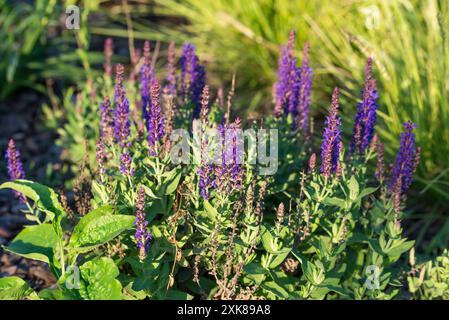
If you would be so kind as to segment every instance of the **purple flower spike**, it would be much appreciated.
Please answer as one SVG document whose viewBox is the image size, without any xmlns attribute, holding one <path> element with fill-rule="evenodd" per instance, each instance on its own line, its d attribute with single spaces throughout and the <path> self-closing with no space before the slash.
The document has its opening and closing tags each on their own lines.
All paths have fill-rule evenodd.
<svg viewBox="0 0 449 320">
<path fill-rule="evenodd" d="M 15 144 L 13 139 L 10 139 L 6 152 L 7 166 L 10 179 L 12 181 L 19 179 L 24 179 L 25 175 L 20 157 L 20 152 L 16 149 Z M 14 191 L 15 196 L 23 201 L 26 201 L 25 197 L 18 192 Z"/>
<path fill-rule="evenodd" d="M 287 47 L 281 48 L 281 55 L 279 61 L 277 76 L 277 81 L 275 87 L 276 95 L 275 112 L 275 116 L 279 117 L 283 114 L 286 116 L 292 114 L 294 121 L 294 129 L 300 128 L 305 133 L 307 134 L 310 103 L 310 98 L 312 78 L 312 70 L 309 65 L 310 46 L 308 42 L 304 43 L 302 66 L 298 68 L 296 59 L 294 55 L 293 47 L 295 39 L 295 35 L 292 30 Z"/>
<path fill-rule="evenodd" d="M 154 71 L 151 67 L 150 54 L 150 45 L 149 41 L 145 41 L 144 46 L 144 61 L 143 65 L 141 69 L 141 87 L 142 109 L 142 116 L 145 124 L 148 125 L 150 118 L 151 99 L 150 96 L 150 88 L 151 82 L 154 76 Z"/>
<path fill-rule="evenodd" d="M 416 160 L 415 137 L 413 131 L 416 127 L 416 125 L 410 121 L 409 121 L 404 124 L 405 132 L 401 133 L 400 140 L 400 147 L 397 156 L 395 165 L 392 172 L 388 187 L 388 191 L 393 194 L 398 188 L 400 184 L 402 193 L 406 193 L 408 190 L 412 182 L 414 172 L 417 165 Z"/>
<path fill-rule="evenodd" d="M 195 46 L 187 42 L 183 47 L 182 51 L 181 60 L 181 88 L 182 92 L 186 98 L 190 99 L 194 106 L 193 114 L 193 118 L 198 118 L 201 106 L 201 97 L 202 91 L 205 85 L 205 67 L 199 64 L 199 60 L 195 52 Z"/>
<path fill-rule="evenodd" d="M 152 80 L 151 89 L 151 108 L 149 117 L 148 128 L 148 139 L 150 150 L 150 155 L 154 156 L 158 154 L 157 149 L 157 145 L 158 141 L 162 139 L 164 135 L 165 129 L 165 122 L 160 105 L 160 86 L 159 82 L 156 78 Z"/>
<path fill-rule="evenodd" d="M 303 51 L 302 64 L 300 70 L 299 81 L 300 87 L 299 85 L 298 102 L 299 124 L 299 128 L 305 133 L 307 132 L 309 124 L 308 122 L 310 105 L 310 101 L 312 78 L 312 70 L 309 65 L 310 46 L 309 42 L 305 42 Z"/>
<path fill-rule="evenodd" d="M 121 155 L 120 171 L 126 176 L 133 176 L 134 174 L 134 170 L 132 167 L 132 159 L 128 151 L 124 151 Z"/>
<path fill-rule="evenodd" d="M 123 85 L 124 73 L 124 69 L 123 65 L 118 64 L 116 70 L 116 75 L 115 98 L 114 96 L 115 104 L 114 134 L 114 141 L 119 144 L 122 148 L 129 147 L 130 125 L 130 118 L 129 102 L 125 94 L 125 90 Z"/>
<path fill-rule="evenodd" d="M 362 92 L 362 102 L 358 104 L 358 111 L 355 119 L 351 147 L 351 153 L 356 152 L 363 155 L 369 147 L 374 134 L 374 129 L 377 119 L 376 110 L 377 112 L 377 103 L 378 95 L 376 87 L 376 82 L 372 75 L 372 59 L 369 58 L 366 65 L 365 72 L 365 79 L 364 88 Z"/>
<path fill-rule="evenodd" d="M 236 189 L 240 187 L 242 183 L 244 171 L 243 173 L 244 168 L 242 163 L 243 155 L 243 149 L 241 143 L 244 141 L 239 141 L 239 132 L 241 129 L 241 120 L 238 118 L 236 118 L 232 126 L 232 168 L 231 173 L 233 184 L 233 188 Z"/>
<path fill-rule="evenodd" d="M 209 87 L 205 84 L 203 91 L 201 102 L 201 127 L 200 131 L 201 149 L 201 163 L 198 169 L 199 183 L 200 194 L 202 198 L 207 200 L 209 197 L 209 189 L 211 185 L 212 181 L 211 177 L 212 171 L 211 165 L 209 163 L 209 156 L 207 153 L 207 146 L 208 142 L 206 136 L 207 122 L 208 122 L 207 118 L 209 109 L 208 108 L 210 95 L 209 91 Z"/>
<path fill-rule="evenodd" d="M 293 47 L 295 39 L 295 34 L 293 30 L 290 33 L 288 45 L 286 48 L 281 48 L 281 52 L 277 74 L 276 92 L 276 96 L 275 115 L 279 118 L 283 112 L 286 116 L 289 112 L 289 100 L 292 93 L 293 82 L 297 75 L 296 60 L 293 56 Z"/>
<path fill-rule="evenodd" d="M 321 151 L 321 156 L 322 160 L 321 169 L 322 174 L 326 177 L 330 177 L 332 173 L 333 174 L 340 170 L 340 154 L 342 150 L 341 135 L 341 120 L 338 115 L 339 101 L 339 89 L 335 88 L 333 92 L 331 108 L 329 116 L 327 116 L 326 121 L 326 127 L 324 132 L 324 136 Z"/>
<path fill-rule="evenodd" d="M 112 139 L 112 134 L 114 123 L 112 112 L 111 104 L 109 98 L 106 96 L 100 106 L 100 130 L 101 140 L 106 142 L 110 142 Z"/>
<path fill-rule="evenodd" d="M 136 243 L 139 253 L 139 259 L 141 262 L 146 258 L 149 248 L 149 242 L 152 238 L 151 234 L 147 227 L 148 223 L 145 217 L 145 191 L 143 187 L 140 187 L 136 204 L 136 219 L 134 223 L 136 227 L 135 238 Z"/>
<path fill-rule="evenodd" d="M 20 152 L 16 149 L 15 144 L 13 139 L 10 139 L 8 145 L 6 154 L 8 171 L 11 180 L 24 179 L 25 175 L 20 157 Z"/>
</svg>

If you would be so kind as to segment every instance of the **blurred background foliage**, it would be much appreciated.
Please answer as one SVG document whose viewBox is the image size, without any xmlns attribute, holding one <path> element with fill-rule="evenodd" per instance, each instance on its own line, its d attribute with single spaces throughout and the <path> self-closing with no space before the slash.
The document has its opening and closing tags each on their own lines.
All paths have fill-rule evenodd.
<svg viewBox="0 0 449 320">
<path fill-rule="evenodd" d="M 67 80 L 72 84 L 92 76 L 90 64 L 95 63 L 102 63 L 103 57 L 102 53 L 89 52 L 89 35 L 86 21 L 90 14 L 97 13 L 102 1 L 60 1 L 52 0 L 16 1 L 0 0 L 0 59 L 0 99 L 5 99 L 23 88 L 28 88 L 45 93 L 46 87 L 44 79 Z M 75 31 L 66 29 L 64 16 L 66 8 L 72 4 L 82 5 L 80 20 L 80 29 Z"/>
<path fill-rule="evenodd" d="M 279 46 L 286 42 L 291 28 L 297 32 L 296 54 L 300 57 L 304 40 L 310 41 L 314 80 L 312 88 L 312 109 L 316 117 L 321 117 L 324 109 L 328 107 L 332 86 L 339 85 L 344 95 L 343 105 L 354 107 L 343 110 L 346 130 L 351 130 L 351 122 L 362 87 L 364 67 L 367 56 L 373 56 L 380 94 L 378 130 L 392 159 L 398 147 L 398 138 L 404 121 L 411 120 L 418 124 L 417 140 L 422 149 L 422 158 L 415 186 L 414 212 L 425 212 L 429 219 L 426 228 L 449 212 L 449 183 L 449 79 L 447 67 L 449 60 L 447 35 L 449 15 L 449 2 L 444 0 L 325 0 L 315 1 L 293 0 L 175 0 L 59 1 L 43 0 L 29 1 L 12 1 L 0 0 L 0 37 L 5 40 L 0 43 L 0 93 L 3 98 L 24 86 L 45 92 L 45 79 L 53 79 L 60 83 L 80 84 L 102 72 L 103 55 L 101 47 L 105 37 L 114 37 L 115 47 L 114 61 L 129 61 L 130 52 L 141 47 L 139 41 L 149 39 L 160 56 L 164 55 L 165 43 L 172 40 L 180 46 L 185 40 L 197 45 L 201 60 L 207 62 L 208 82 L 215 86 L 229 87 L 234 71 L 237 78 L 236 104 L 242 117 L 262 116 L 273 109 L 271 94 L 276 74 Z M 65 6 L 75 3 L 81 7 L 81 30 L 65 30 L 64 23 Z M 437 237 L 445 237 L 449 232 L 449 222 L 445 223 Z"/>
</svg>

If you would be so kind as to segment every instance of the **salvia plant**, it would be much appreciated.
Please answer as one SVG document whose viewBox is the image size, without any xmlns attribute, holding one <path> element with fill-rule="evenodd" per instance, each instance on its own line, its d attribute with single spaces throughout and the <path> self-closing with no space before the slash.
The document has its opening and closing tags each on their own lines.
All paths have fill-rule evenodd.
<svg viewBox="0 0 449 320">
<path fill-rule="evenodd" d="M 69 204 L 66 197 L 39 183 L 26 180 L 18 151 L 11 139 L 6 156 L 11 180 L 2 184 L 0 188 L 13 190 L 23 203 L 24 213 L 30 222 L 4 249 L 20 256 L 45 262 L 58 280 L 54 286 L 36 292 L 19 277 L 0 278 L 0 297 L 11 299 L 301 299 L 388 299 L 409 297 L 408 287 L 413 288 L 413 296 L 433 294 L 430 287 L 415 279 L 403 257 L 415 244 L 403 235 L 403 212 L 407 193 L 419 160 L 419 149 L 415 144 L 415 125 L 407 121 L 397 143 L 397 157 L 387 164 L 383 144 L 375 133 L 378 94 L 372 72 L 372 59 L 367 60 L 365 78 L 349 145 L 344 142 L 338 87 L 333 91 L 323 129 L 319 133 L 309 115 L 313 73 L 309 61 L 310 45 L 305 43 L 301 62 L 293 54 L 294 32 L 286 47 L 281 48 L 277 81 L 274 85 L 274 113 L 262 120 L 243 121 L 232 114 L 234 88 L 225 96 L 223 88 L 215 91 L 206 82 L 205 67 L 197 57 L 194 45 L 184 44 L 178 60 L 175 45 L 170 43 L 166 71 L 157 72 L 152 61 L 150 43 L 146 41 L 140 62 L 130 70 L 129 79 L 124 65 L 111 66 L 110 59 L 112 45 L 110 39 L 106 43 L 105 75 L 81 88 L 75 101 L 66 97 L 66 117 L 60 135 L 68 154 L 76 154 L 81 147 L 78 176 L 73 183 L 74 209 Z M 438 271 L 432 272 L 427 267 L 428 277 L 434 277 Z M 258 140 L 257 147 L 248 142 Z"/>
</svg>

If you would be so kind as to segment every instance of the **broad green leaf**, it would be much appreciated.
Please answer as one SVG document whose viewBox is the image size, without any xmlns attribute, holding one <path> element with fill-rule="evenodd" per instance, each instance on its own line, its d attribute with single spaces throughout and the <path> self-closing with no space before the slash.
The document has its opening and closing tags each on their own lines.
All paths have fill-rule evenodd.
<svg viewBox="0 0 449 320">
<path fill-rule="evenodd" d="M 92 183 L 92 192 L 94 196 L 94 198 L 99 198 L 102 202 L 103 203 L 107 203 L 109 198 L 105 187 L 97 182 L 98 181 L 93 180 Z"/>
<path fill-rule="evenodd" d="M 262 284 L 261 287 L 281 299 L 288 299 L 289 296 L 287 291 L 275 282 L 271 281 L 272 282 L 267 282 Z"/>
<path fill-rule="evenodd" d="M 164 193 L 165 195 L 169 195 L 176 191 L 177 187 L 178 187 L 182 172 L 179 168 L 175 168 L 167 174 L 167 177 L 164 183 Z"/>
<path fill-rule="evenodd" d="M 82 298 L 86 300 L 121 300 L 123 299 L 121 283 L 116 279 L 119 275 L 119 270 L 112 259 L 103 257 L 98 259 L 92 260 L 87 262 L 80 267 L 80 274 L 81 278 L 79 291 Z"/>
<path fill-rule="evenodd" d="M 73 248 L 92 248 L 107 242 L 114 238 L 124 231 L 132 228 L 135 220 L 135 216 L 123 215 L 113 215 L 111 206 L 103 206 L 91 212 L 82 218 L 75 227 L 69 243 L 69 246 Z"/>
<path fill-rule="evenodd" d="M 204 199 L 203 205 L 204 203 L 204 207 L 206 210 L 207 216 L 213 221 L 215 221 L 217 216 L 218 216 L 218 212 L 217 211 L 212 205 L 209 201 L 205 200 Z"/>
<path fill-rule="evenodd" d="M 37 295 L 31 287 L 22 279 L 13 275 L 12 277 L 8 277 L 0 278 L 0 300 L 20 300 L 25 298 L 32 299 L 38 299 Z"/>
<path fill-rule="evenodd" d="M 397 257 L 406 252 L 412 248 L 414 244 L 414 241 L 406 241 L 406 239 L 402 239 L 394 242 L 392 246 L 384 252 L 389 256 L 393 257 Z"/>
<path fill-rule="evenodd" d="M 337 198 L 333 197 L 332 198 L 328 198 L 324 199 L 323 203 L 326 205 L 332 206 L 336 206 L 341 208 L 345 208 L 346 206 L 346 202 L 342 199 Z"/>
<path fill-rule="evenodd" d="M 267 228 L 263 227 L 262 228 L 262 238 L 261 236 L 263 246 L 265 250 L 269 253 L 274 254 L 278 254 L 279 252 L 279 247 L 276 239 Z"/>
<path fill-rule="evenodd" d="M 39 209 L 45 212 L 53 213 L 59 221 L 65 214 L 64 210 L 58 199 L 57 194 L 51 189 L 45 186 L 38 183 L 26 180 L 15 180 L 15 181 L 3 183 L 0 187 L 0 189 L 12 189 L 21 193 L 35 202 Z"/>
<path fill-rule="evenodd" d="M 276 255 L 269 265 L 268 268 L 273 269 L 280 265 L 286 258 L 290 252 L 290 249 L 283 249 L 281 252 Z"/>
<path fill-rule="evenodd" d="M 369 187 L 364 189 L 360 192 L 360 193 L 358 197 L 358 200 L 360 200 L 366 196 L 375 192 L 376 190 L 377 192 L 378 187 L 374 188 L 375 187 Z"/>
<path fill-rule="evenodd" d="M 42 224 L 40 225 L 26 226 L 5 249 L 9 251 L 24 257 L 45 262 L 51 264 L 53 264 L 58 242 L 58 237 L 53 228 L 50 224 Z"/>
<path fill-rule="evenodd" d="M 254 262 L 247 265 L 243 268 L 246 273 L 248 278 L 258 285 L 262 283 L 265 278 L 268 271 L 268 270 L 262 267 L 259 263 Z"/>
</svg>

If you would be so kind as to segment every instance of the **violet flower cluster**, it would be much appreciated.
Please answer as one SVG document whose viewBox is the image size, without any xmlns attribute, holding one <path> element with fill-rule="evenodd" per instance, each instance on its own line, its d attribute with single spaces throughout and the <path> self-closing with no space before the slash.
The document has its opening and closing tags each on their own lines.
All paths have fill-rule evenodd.
<svg viewBox="0 0 449 320">
<path fill-rule="evenodd" d="M 208 127 L 209 98 L 210 98 L 209 88 L 206 84 L 204 88 L 202 97 L 201 118 L 200 138 L 201 148 L 201 162 L 198 171 L 199 180 L 198 184 L 200 192 L 200 196 L 205 199 L 208 199 L 212 188 L 220 194 L 227 194 L 233 190 L 238 189 L 241 185 L 243 180 L 244 172 L 241 158 L 243 154 L 242 137 L 240 136 L 241 122 L 239 118 L 235 119 L 234 123 L 227 125 L 225 121 L 216 127 L 218 133 L 218 137 L 214 137 L 214 147 L 213 164 L 211 164 L 209 150 L 208 146 L 210 142 L 206 134 L 206 130 Z"/>
<path fill-rule="evenodd" d="M 136 228 L 136 231 L 134 236 L 138 250 L 139 258 L 141 262 L 146 258 L 149 248 L 149 242 L 152 238 L 151 232 L 147 229 L 148 223 L 145 217 L 145 191 L 143 187 L 140 187 L 138 194 L 138 197 L 136 203 L 136 219 L 134 224 Z"/>
<path fill-rule="evenodd" d="M 321 149 L 321 157 L 322 161 L 321 168 L 321 172 L 325 177 L 329 177 L 333 174 L 339 175 L 341 170 L 340 154 L 341 154 L 343 146 L 342 141 L 341 123 L 341 119 L 338 115 L 339 103 L 339 89 L 335 88 L 333 92 L 330 112 L 326 119 L 326 127 L 324 133 L 323 141 Z"/>
<path fill-rule="evenodd" d="M 193 113 L 193 118 L 195 119 L 199 117 L 201 106 L 201 96 L 203 89 L 205 85 L 205 67 L 199 63 L 199 59 L 195 52 L 195 45 L 186 42 L 182 49 L 182 53 L 180 61 L 181 63 L 181 86 L 182 94 L 192 102 L 194 106 Z"/>
<path fill-rule="evenodd" d="M 237 189 L 242 185 L 244 170 L 242 163 L 243 147 L 242 145 L 243 141 L 240 136 L 241 122 L 239 118 L 235 119 L 234 123 L 228 126 L 224 122 L 217 127 L 219 141 L 215 141 L 219 144 L 219 153 L 215 147 L 214 161 L 214 165 L 211 164 L 208 145 L 210 143 L 206 134 L 206 130 L 208 127 L 209 97 L 210 99 L 209 87 L 206 85 L 203 90 L 202 100 L 201 115 L 200 141 L 201 145 L 201 162 L 197 171 L 199 179 L 198 184 L 200 192 L 200 196 L 204 199 L 208 199 L 212 188 L 221 194 L 226 194 Z"/>
<path fill-rule="evenodd" d="M 115 103 L 114 126 L 114 140 L 121 148 L 121 162 L 120 169 L 123 174 L 127 176 L 133 175 L 132 163 L 132 159 L 129 153 L 130 141 L 130 134 L 131 130 L 129 102 L 128 98 L 126 96 L 123 82 L 124 80 L 124 65 L 118 64 L 116 68 L 116 80 L 114 101 Z"/>
<path fill-rule="evenodd" d="M 208 147 L 207 149 L 208 141 L 206 135 L 206 131 L 208 123 L 207 116 L 208 118 L 209 107 L 208 107 L 210 95 L 209 92 L 209 88 L 206 84 L 203 89 L 202 97 L 201 102 L 201 120 L 200 137 L 201 161 L 200 165 L 198 169 L 199 182 L 198 183 L 201 197 L 207 200 L 209 197 L 209 189 L 212 184 L 212 167 L 209 161 L 209 156 L 207 153 Z"/>
<path fill-rule="evenodd" d="M 116 80 L 114 100 L 115 104 L 114 127 L 114 136 L 115 142 L 121 146 L 122 148 L 129 147 L 130 129 L 130 118 L 129 102 L 126 96 L 123 82 L 124 78 L 124 68 L 122 64 L 118 64 L 116 68 Z"/>
<path fill-rule="evenodd" d="M 410 121 L 409 121 L 404 124 L 405 132 L 401 133 L 400 140 L 400 147 L 396 159 L 395 165 L 392 171 L 388 186 L 388 191 L 391 193 L 395 193 L 402 192 L 403 194 L 407 192 L 412 182 L 413 176 L 418 164 L 419 158 L 415 145 L 415 135 L 413 131 L 416 127 L 416 125 Z"/>
<path fill-rule="evenodd" d="M 19 179 L 25 179 L 25 174 L 22 163 L 20 157 L 20 152 L 16 148 L 14 140 L 10 139 L 8 144 L 6 153 L 7 165 L 8 173 L 11 181 Z M 16 191 L 14 191 L 15 196 L 19 198 L 24 201 L 25 197 Z"/>
<path fill-rule="evenodd" d="M 164 137 L 165 129 L 165 121 L 160 104 L 160 85 L 158 79 L 154 78 L 151 85 L 151 106 L 149 114 L 148 125 L 147 127 L 148 131 L 148 140 L 150 151 L 150 155 L 153 156 L 158 155 L 158 142 Z"/>
<path fill-rule="evenodd" d="M 152 81 L 154 78 L 154 70 L 151 66 L 150 57 L 150 45 L 149 41 L 145 41 L 144 46 L 144 59 L 143 64 L 141 70 L 141 87 L 142 109 L 142 115 L 144 122 L 147 127 L 150 121 L 150 110 L 151 106 L 150 89 Z"/>
<path fill-rule="evenodd" d="M 312 70 L 309 65 L 309 58 L 310 46 L 308 42 L 304 44 L 302 66 L 298 68 L 293 48 L 295 39 L 295 33 L 291 31 L 287 47 L 282 49 L 278 67 L 276 89 L 276 95 L 275 114 L 278 118 L 283 114 L 286 116 L 292 114 L 294 121 L 294 130 L 298 127 L 305 133 L 309 127 L 308 120 L 310 105 L 310 98 L 312 79 Z"/>
<path fill-rule="evenodd" d="M 228 194 L 232 190 L 236 190 L 242 185 L 244 174 L 244 167 L 242 163 L 243 152 L 243 137 L 240 136 L 241 122 L 240 118 L 236 118 L 233 123 L 228 126 L 224 123 L 223 123 L 218 126 L 220 149 L 221 151 L 219 164 L 215 166 L 214 171 L 215 176 L 213 180 L 213 185 L 217 192 L 223 194 Z"/>
<path fill-rule="evenodd" d="M 113 135 L 112 129 L 114 125 L 113 112 L 109 98 L 106 96 L 100 106 L 100 136 L 102 141 L 106 142 L 110 142 L 112 138 L 112 133 Z"/>
<path fill-rule="evenodd" d="M 376 123 L 377 117 L 376 113 L 378 105 L 377 104 L 377 100 L 379 96 L 376 87 L 376 82 L 372 75 L 372 60 L 370 57 L 366 63 L 364 88 L 362 91 L 362 102 L 358 104 L 358 111 L 356 115 L 354 125 L 351 146 L 351 153 L 356 152 L 363 155 L 369 147 L 374 134 L 374 128 Z"/>
</svg>

